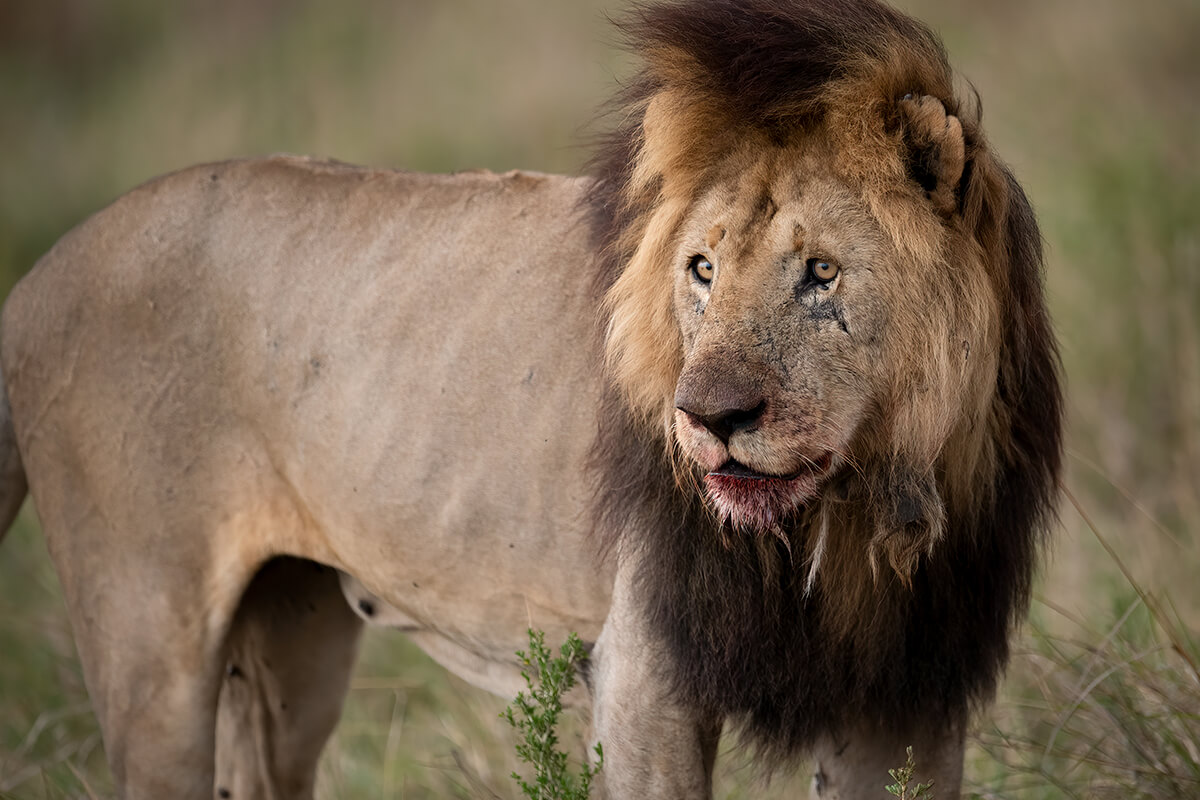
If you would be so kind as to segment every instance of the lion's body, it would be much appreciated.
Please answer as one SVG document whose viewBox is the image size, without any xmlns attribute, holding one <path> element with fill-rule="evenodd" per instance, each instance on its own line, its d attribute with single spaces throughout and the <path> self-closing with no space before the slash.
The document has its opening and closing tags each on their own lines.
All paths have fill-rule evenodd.
<svg viewBox="0 0 1200 800">
<path fill-rule="evenodd" d="M 1007 634 L 1023 612 L 1058 467 L 1059 402 L 1054 349 L 1041 299 L 1038 232 L 1024 197 L 954 97 L 941 45 L 920 25 L 869 0 L 784 4 L 711 2 L 643 9 L 630 28 L 648 63 L 595 180 L 524 174 L 428 177 L 280 157 L 190 169 L 140 187 L 66 236 L 16 289 L 3 310 L 2 362 L 17 450 L 0 453 L 1 508 L 14 512 L 28 478 L 64 588 L 113 771 L 128 797 L 305 795 L 349 677 L 361 617 L 399 627 L 459 675 L 505 695 L 520 687 L 514 653 L 528 626 L 596 642 L 589 671 L 594 736 L 605 744 L 604 791 L 611 797 L 705 797 L 721 725 L 737 722 L 773 757 L 815 754 L 820 797 L 872 797 L 908 743 L 945 792 L 957 788 L 967 712 L 990 696 L 1007 656 Z"/>
<path fill-rule="evenodd" d="M 598 340 L 589 310 L 590 253 L 573 209 L 582 181 L 522 174 L 439 177 L 353 169 L 288 157 L 191 169 L 139 188 L 68 235 L 14 291 L 4 310 L 4 372 L 26 474 L 60 572 L 93 690 L 101 689 L 135 657 L 147 664 L 176 655 L 156 643 L 167 620 L 194 638 L 169 671 L 201 686 L 219 673 L 229 618 L 261 564 L 279 554 L 310 559 L 349 572 L 412 619 L 413 636 L 447 665 L 490 690 L 512 695 L 522 684 L 513 656 L 531 623 L 560 638 L 573 629 L 594 641 L 606 614 L 611 576 L 589 567 L 584 462 L 596 423 Z M 133 698 L 94 693 L 102 724 L 125 713 Z M 110 741 L 115 767 L 126 756 Z"/>
</svg>

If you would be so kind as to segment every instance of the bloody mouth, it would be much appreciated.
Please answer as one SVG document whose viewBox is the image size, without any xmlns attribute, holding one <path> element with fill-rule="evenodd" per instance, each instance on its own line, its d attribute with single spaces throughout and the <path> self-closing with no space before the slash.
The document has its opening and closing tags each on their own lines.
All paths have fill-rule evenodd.
<svg viewBox="0 0 1200 800">
<path fill-rule="evenodd" d="M 743 529 L 758 533 L 770 531 L 778 525 L 780 519 L 817 496 L 820 481 L 832 466 L 833 453 L 829 452 L 792 474 L 780 476 L 761 473 L 732 459 L 704 476 L 705 487 L 714 506 L 723 521 L 728 521 L 736 529 Z"/>
</svg>

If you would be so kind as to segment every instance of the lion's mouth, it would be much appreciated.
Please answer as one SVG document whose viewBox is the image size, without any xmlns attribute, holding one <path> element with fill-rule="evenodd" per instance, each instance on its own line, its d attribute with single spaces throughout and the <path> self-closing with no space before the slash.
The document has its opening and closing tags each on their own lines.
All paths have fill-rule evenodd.
<svg viewBox="0 0 1200 800">
<path fill-rule="evenodd" d="M 805 476 L 820 475 L 827 472 L 832 462 L 832 452 L 828 452 L 815 461 L 809 462 L 790 475 L 774 475 L 758 472 L 743 464 L 731 458 L 715 470 L 709 472 L 706 476 L 722 477 L 752 481 L 792 481 Z"/>
<path fill-rule="evenodd" d="M 833 452 L 828 452 L 814 461 L 807 462 L 797 471 L 787 475 L 775 475 L 759 472 L 733 459 L 727 461 L 704 477 L 705 486 L 718 514 L 736 528 L 762 532 L 772 529 L 783 517 L 817 496 L 820 484 L 833 465 Z"/>
</svg>

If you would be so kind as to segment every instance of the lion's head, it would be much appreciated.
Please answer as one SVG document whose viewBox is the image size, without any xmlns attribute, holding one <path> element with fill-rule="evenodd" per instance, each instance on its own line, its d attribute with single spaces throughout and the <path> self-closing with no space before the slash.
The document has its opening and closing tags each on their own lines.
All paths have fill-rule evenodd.
<svg viewBox="0 0 1200 800">
<path fill-rule="evenodd" d="M 944 533 L 946 494 L 976 494 L 996 468 L 997 388 L 1006 354 L 1006 327 L 1036 325 L 1044 348 L 1051 348 L 1041 305 L 1013 309 L 1014 290 L 1039 295 L 1037 265 L 1012 265 L 1013 256 L 1030 242 L 1008 242 L 995 229 L 1014 203 L 1025 204 L 982 138 L 977 111 L 958 102 L 941 44 L 921 25 L 875 2 L 711 3 L 683 13 L 674 5 L 645 8 L 631 28 L 648 65 L 631 101 L 639 116 L 618 157 L 632 157 L 615 190 L 624 225 L 611 247 L 625 253 L 619 276 L 607 291 L 609 368 L 632 410 L 666 432 L 686 480 L 694 476 L 713 510 L 733 531 L 751 535 L 779 529 L 821 496 L 824 486 L 850 470 L 871 481 L 883 515 L 901 524 L 898 531 L 881 523 L 880 543 L 895 539 L 888 552 L 895 567 L 911 570 L 914 543 L 929 547 Z M 1013 235 L 1037 239 L 1035 227 Z"/>
<path fill-rule="evenodd" d="M 856 673 L 847 695 L 894 697 L 871 681 L 887 673 L 880 658 L 904 659 L 918 637 L 917 609 L 950 640 L 970 627 L 989 644 L 971 649 L 972 664 L 953 671 L 964 682 L 953 708 L 986 689 L 1004 658 L 1008 626 L 1024 610 L 1037 541 L 1048 519 L 1059 464 L 1060 406 L 1056 353 L 1042 298 L 1040 238 L 1027 200 L 981 134 L 979 103 L 959 100 L 942 45 L 925 26 L 873 0 L 712 1 L 639 7 L 626 28 L 646 67 L 622 100 L 626 122 L 599 157 L 596 204 L 605 252 L 606 360 L 616 398 L 600 447 L 608 480 L 601 515 L 610 537 L 647 553 L 644 581 L 657 583 L 649 611 L 679 652 L 681 669 L 709 697 L 740 681 L 746 694 L 728 712 L 760 705 L 762 689 L 747 677 L 744 653 L 772 640 L 771 652 L 826 664 L 825 687 Z M 979 620 L 958 624 L 954 589 L 967 579 L 989 594 Z M 812 652 L 816 642 L 847 642 L 845 651 Z M 675 482 L 670 492 L 655 484 L 664 474 Z"/>
</svg>

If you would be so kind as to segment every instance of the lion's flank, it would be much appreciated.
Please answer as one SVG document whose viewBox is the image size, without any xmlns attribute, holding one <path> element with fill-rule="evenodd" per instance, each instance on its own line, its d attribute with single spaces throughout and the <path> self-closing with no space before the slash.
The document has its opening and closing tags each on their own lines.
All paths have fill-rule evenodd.
<svg viewBox="0 0 1200 800">
<path fill-rule="evenodd" d="M 1055 347 L 1043 301 L 1041 237 L 1024 192 L 985 143 L 976 108 L 953 94 L 953 77 L 941 43 L 925 26 L 873 0 L 701 0 L 638 6 L 623 27 L 645 68 L 617 103 L 624 121 L 605 142 L 592 166 L 597 179 L 591 202 L 600 260 L 596 286 L 605 299 L 609 389 L 594 457 L 599 477 L 595 527 L 610 551 L 639 558 L 642 605 L 671 656 L 669 670 L 680 695 L 706 710 L 741 722 L 768 752 L 790 753 L 857 720 L 937 726 L 960 722 L 974 704 L 989 698 L 1008 655 L 1008 634 L 1026 610 L 1038 547 L 1051 518 L 1060 464 L 1062 404 Z M 986 320 L 992 353 L 965 355 L 948 344 L 912 353 L 929 375 L 960 375 L 964 358 L 979 358 L 986 380 L 960 380 L 975 410 L 948 432 L 939 391 L 927 392 L 908 409 L 882 409 L 890 422 L 873 454 L 839 477 L 817 504 L 800 512 L 782 539 L 723 537 L 696 490 L 674 479 L 666 434 L 683 358 L 682 341 L 661 267 L 681 221 L 698 197 L 741 155 L 811 138 L 823 135 L 839 176 L 856 186 L 900 252 L 913 261 L 977 264 L 978 293 L 968 295 Z M 954 182 L 928 195 L 934 212 L 918 220 L 895 209 L 894 194 L 927 187 L 930 161 L 907 136 L 896 102 L 908 94 L 935 98 L 962 122 L 963 152 L 955 156 Z M 927 324 L 953 330 L 957 320 L 936 318 Z"/>
</svg>

